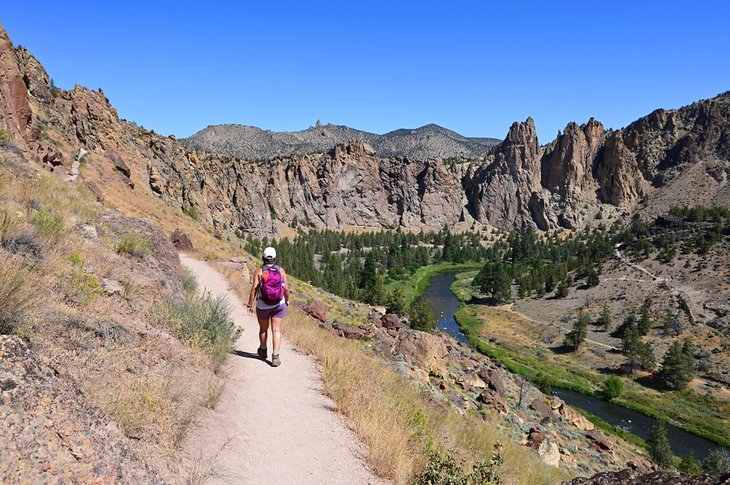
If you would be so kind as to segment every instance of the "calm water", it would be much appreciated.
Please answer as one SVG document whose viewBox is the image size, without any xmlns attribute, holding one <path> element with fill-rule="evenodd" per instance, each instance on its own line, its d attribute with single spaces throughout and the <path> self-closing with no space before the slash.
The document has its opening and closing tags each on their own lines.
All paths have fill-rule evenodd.
<svg viewBox="0 0 730 485">
<path fill-rule="evenodd" d="M 455 320 L 454 315 L 459 307 L 459 302 L 450 289 L 452 284 L 456 281 L 455 272 L 444 272 L 435 276 L 430 279 L 430 286 L 426 289 L 425 296 L 431 302 L 437 317 L 437 327 L 451 334 L 460 341 L 467 343 L 467 337 L 463 334 Z"/>
<path fill-rule="evenodd" d="M 647 439 L 652 428 L 656 423 L 655 419 L 617 405 L 605 401 L 568 390 L 559 389 L 554 391 L 556 395 L 572 406 L 583 409 L 611 424 L 622 427 L 642 438 Z M 459 301 L 451 291 L 450 287 L 456 280 L 456 272 L 444 272 L 433 277 L 425 295 L 431 303 L 438 318 L 437 327 L 452 334 L 460 341 L 467 342 L 467 338 L 460 330 L 453 316 L 459 307 Z M 699 459 L 704 458 L 713 449 L 725 449 L 714 443 L 684 431 L 674 426 L 667 425 L 668 438 L 675 454 L 679 456 L 685 456 L 691 449 Z"/>
</svg>

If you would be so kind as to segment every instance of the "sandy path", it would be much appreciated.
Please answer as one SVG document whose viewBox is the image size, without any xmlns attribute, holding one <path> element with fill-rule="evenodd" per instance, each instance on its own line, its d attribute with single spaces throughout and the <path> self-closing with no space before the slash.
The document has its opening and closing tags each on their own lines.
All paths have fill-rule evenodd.
<svg viewBox="0 0 730 485">
<path fill-rule="evenodd" d="M 281 351 L 282 365 L 276 369 L 253 356 L 258 346 L 258 326 L 254 318 L 246 314 L 244 305 L 231 289 L 224 277 L 205 263 L 180 254 L 181 263 L 196 275 L 201 289 L 216 295 L 224 294 L 232 305 L 234 320 L 244 331 L 228 364 L 229 382 L 216 409 L 206 414 L 188 441 L 186 453 L 191 457 L 193 480 L 208 483 L 303 484 L 357 484 L 382 483 L 364 462 L 364 449 L 355 435 L 334 411 L 334 402 L 321 394 L 322 380 L 313 358 L 298 353 L 284 340 Z"/>
</svg>

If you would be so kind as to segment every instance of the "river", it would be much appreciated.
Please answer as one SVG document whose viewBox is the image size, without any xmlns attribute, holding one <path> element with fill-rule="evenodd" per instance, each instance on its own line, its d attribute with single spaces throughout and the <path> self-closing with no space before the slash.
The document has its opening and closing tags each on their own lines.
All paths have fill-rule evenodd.
<svg viewBox="0 0 730 485">
<path fill-rule="evenodd" d="M 634 434 L 644 439 L 648 438 L 652 427 L 656 424 L 656 420 L 645 415 L 605 401 L 568 390 L 558 389 L 553 392 L 573 407 L 580 408 L 598 417 L 611 424 L 622 427 Z M 447 271 L 432 277 L 426 290 L 425 295 L 432 305 L 437 316 L 437 327 L 453 335 L 462 342 L 468 342 L 467 338 L 460 330 L 454 316 L 459 307 L 459 301 L 451 290 L 451 286 L 456 280 L 457 271 Z M 689 451 L 693 451 L 699 460 L 704 458 L 713 450 L 728 450 L 712 442 L 684 431 L 672 425 L 667 425 L 667 432 L 671 448 L 677 456 L 685 456 Z"/>
</svg>

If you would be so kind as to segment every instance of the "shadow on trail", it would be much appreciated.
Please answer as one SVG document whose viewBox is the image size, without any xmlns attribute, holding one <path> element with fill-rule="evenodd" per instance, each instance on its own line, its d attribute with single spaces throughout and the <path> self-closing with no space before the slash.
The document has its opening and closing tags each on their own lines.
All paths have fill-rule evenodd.
<svg viewBox="0 0 730 485">
<path fill-rule="evenodd" d="M 271 366 L 271 364 L 270 360 L 264 360 L 260 359 L 257 353 L 248 352 L 235 349 L 231 353 L 240 357 L 252 359 L 257 360 L 259 360 Z"/>
</svg>

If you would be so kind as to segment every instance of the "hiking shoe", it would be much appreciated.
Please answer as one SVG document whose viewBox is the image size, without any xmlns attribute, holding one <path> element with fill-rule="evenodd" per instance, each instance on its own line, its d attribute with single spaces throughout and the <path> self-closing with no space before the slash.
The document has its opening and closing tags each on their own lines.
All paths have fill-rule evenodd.
<svg viewBox="0 0 730 485">
<path fill-rule="evenodd" d="M 258 348 L 257 353 L 258 357 L 263 360 L 265 360 L 267 357 L 267 349 L 263 348 Z"/>
<path fill-rule="evenodd" d="M 281 361 L 279 355 L 277 354 L 272 356 L 272 360 L 271 363 L 272 367 L 277 367 L 281 365 Z"/>
</svg>

